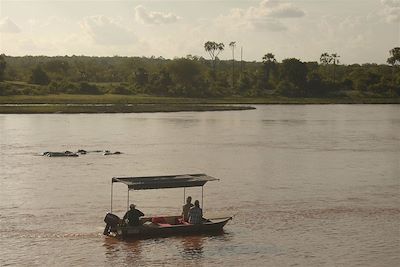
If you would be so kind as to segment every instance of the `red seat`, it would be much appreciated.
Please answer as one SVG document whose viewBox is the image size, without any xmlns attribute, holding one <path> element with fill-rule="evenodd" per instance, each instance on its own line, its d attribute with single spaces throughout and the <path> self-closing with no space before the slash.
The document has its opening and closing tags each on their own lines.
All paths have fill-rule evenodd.
<svg viewBox="0 0 400 267">
<path fill-rule="evenodd" d="M 158 223 L 159 226 L 164 227 L 169 227 L 173 225 L 166 223 L 165 223 Z"/>
<path fill-rule="evenodd" d="M 190 225 L 190 223 L 184 221 L 183 218 L 177 218 L 176 220 L 176 224 L 179 224 Z"/>
<path fill-rule="evenodd" d="M 164 217 L 153 217 L 151 221 L 153 222 L 151 223 L 162 224 L 167 224 L 167 222 Z"/>
</svg>

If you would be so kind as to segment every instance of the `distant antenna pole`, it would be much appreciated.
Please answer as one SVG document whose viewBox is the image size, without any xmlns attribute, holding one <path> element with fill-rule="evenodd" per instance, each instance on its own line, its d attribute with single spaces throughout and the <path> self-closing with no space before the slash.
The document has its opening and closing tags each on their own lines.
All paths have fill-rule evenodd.
<svg viewBox="0 0 400 267">
<path fill-rule="evenodd" d="M 129 188 L 128 186 L 127 197 L 127 210 L 129 210 Z"/>
<path fill-rule="evenodd" d="M 234 76 L 235 71 L 234 67 L 235 63 L 234 52 L 236 46 L 236 42 L 235 41 L 231 41 L 229 45 L 232 49 L 232 88 L 236 87 L 235 86 L 235 80 Z"/>
<path fill-rule="evenodd" d="M 241 61 L 240 66 L 241 70 L 241 74 L 242 76 L 243 68 L 243 47 L 241 47 Z"/>
<path fill-rule="evenodd" d="M 203 188 L 204 190 L 204 186 L 202 186 L 202 195 L 201 206 L 204 211 L 203 199 L 204 197 Z"/>
</svg>

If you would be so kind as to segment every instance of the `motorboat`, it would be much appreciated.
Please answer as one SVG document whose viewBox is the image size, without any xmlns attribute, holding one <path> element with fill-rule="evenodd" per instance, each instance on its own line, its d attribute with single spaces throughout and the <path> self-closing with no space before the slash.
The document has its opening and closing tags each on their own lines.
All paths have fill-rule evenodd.
<svg viewBox="0 0 400 267">
<path fill-rule="evenodd" d="M 129 226 L 116 215 L 112 213 L 113 205 L 113 187 L 114 183 L 122 183 L 126 185 L 128 189 L 127 198 L 127 204 L 129 207 L 129 192 L 132 190 L 146 190 L 155 189 L 178 188 L 183 188 L 185 200 L 185 188 L 194 187 L 202 187 L 202 194 L 201 205 L 203 208 L 203 199 L 204 185 L 209 181 L 215 181 L 219 179 L 203 174 L 185 174 L 181 175 L 152 176 L 138 177 L 113 177 L 111 181 L 111 205 L 110 212 L 106 214 L 104 221 L 106 224 L 103 234 L 123 239 L 130 238 L 143 238 L 178 235 L 193 234 L 203 234 L 218 233 L 222 232 L 224 227 L 232 217 L 209 218 L 198 224 L 193 224 L 183 221 L 182 216 L 177 215 L 158 217 L 144 217 L 140 219 L 138 226 Z"/>
</svg>

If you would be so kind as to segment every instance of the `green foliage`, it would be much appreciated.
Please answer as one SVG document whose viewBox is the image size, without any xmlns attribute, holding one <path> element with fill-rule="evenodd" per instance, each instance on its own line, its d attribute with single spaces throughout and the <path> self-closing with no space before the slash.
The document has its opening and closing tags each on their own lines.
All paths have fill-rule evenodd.
<svg viewBox="0 0 400 267">
<path fill-rule="evenodd" d="M 391 56 L 387 59 L 387 63 L 394 66 L 394 65 L 399 64 L 400 64 L 400 47 L 395 47 L 389 51 Z"/>
<path fill-rule="evenodd" d="M 305 96 L 305 91 L 307 72 L 307 68 L 305 64 L 299 60 L 294 58 L 289 59 L 284 59 L 281 64 L 280 69 L 281 80 L 286 81 L 290 84 L 290 83 L 295 86 L 293 87 L 290 87 L 294 89 L 292 96 Z"/>
<path fill-rule="evenodd" d="M 361 68 L 357 69 L 351 73 L 352 80 L 354 81 L 355 89 L 361 92 L 369 91 L 368 90 L 369 87 L 375 85 L 380 82 L 380 76 L 376 73 L 370 70 L 365 70 Z"/>
<path fill-rule="evenodd" d="M 173 85 L 173 81 L 172 80 L 169 72 L 165 69 L 161 69 L 159 72 L 152 75 L 150 84 L 149 91 L 150 94 L 159 95 L 168 95 L 168 93 Z"/>
<path fill-rule="evenodd" d="M 209 41 L 204 45 L 211 59 L 207 60 L 201 57 L 189 55 L 184 58 L 167 59 L 151 57 L 97 57 L 75 56 L 55 57 L 35 56 L 13 57 L 0 55 L 0 77 L 8 82 L 1 84 L 1 95 L 14 95 L 25 94 L 30 95 L 53 94 L 101 94 L 108 93 L 118 95 L 143 94 L 163 96 L 206 97 L 249 96 L 253 97 L 268 96 L 272 94 L 291 97 L 329 97 L 357 95 L 370 95 L 374 97 L 397 97 L 400 92 L 400 76 L 398 54 L 399 49 L 395 48 L 390 51 L 389 65 L 365 64 L 341 65 L 338 61 L 338 55 L 325 53 L 321 55 L 320 62 L 303 62 L 295 58 L 285 59 L 279 64 L 272 53 L 266 53 L 259 62 L 235 62 L 231 60 L 218 60 L 218 54 L 224 50 L 223 44 Z M 218 62 L 218 70 L 214 68 Z M 231 45 L 233 54 L 234 45 Z"/>
<path fill-rule="evenodd" d="M 0 82 L 4 80 L 4 75 L 6 67 L 5 55 L 3 54 L 1 54 L 0 57 Z"/>
<path fill-rule="evenodd" d="M 38 66 L 32 70 L 32 73 L 30 79 L 30 83 L 35 84 L 42 85 L 46 85 L 50 83 L 50 79 L 45 71 L 39 66 Z"/>
<path fill-rule="evenodd" d="M 213 70 L 212 74 L 214 75 L 211 77 L 215 78 L 216 76 L 216 62 L 218 58 L 218 56 L 224 49 L 225 45 L 222 43 L 217 43 L 213 41 L 207 41 L 204 45 L 204 47 L 205 51 L 209 54 L 212 61 L 212 66 Z"/>
<path fill-rule="evenodd" d="M 168 70 L 171 75 L 172 81 L 175 85 L 176 88 L 169 91 L 172 95 L 195 96 L 202 96 L 201 88 L 203 87 L 204 83 L 203 74 L 203 70 L 201 65 L 198 61 L 185 58 L 181 58 L 173 60 L 168 66 Z"/>
<path fill-rule="evenodd" d="M 85 94 L 101 94 L 101 92 L 97 86 L 93 84 L 90 84 L 86 82 L 81 82 L 79 85 L 79 91 L 76 93 Z"/>
<path fill-rule="evenodd" d="M 13 91 L 10 85 L 6 83 L 2 82 L 0 82 L 0 96 L 13 95 L 17 94 L 15 93 L 17 92 Z"/>
<path fill-rule="evenodd" d="M 79 94 L 79 86 L 67 80 L 63 80 L 59 82 L 54 81 L 49 84 L 48 87 L 49 90 L 51 94 L 67 93 L 72 94 Z"/>
<path fill-rule="evenodd" d="M 257 86 L 261 91 L 266 90 L 273 90 L 275 87 L 274 82 L 277 78 L 278 74 L 278 67 L 277 62 L 274 55 L 272 53 L 268 53 L 263 56 L 262 61 L 263 59 L 263 69 L 261 73 L 258 78 L 258 86 Z"/>
<path fill-rule="evenodd" d="M 318 73 L 310 73 L 308 76 L 307 88 L 307 92 L 309 96 L 315 97 L 319 97 L 326 96 L 328 92 L 326 89 L 325 84 L 324 84 L 322 79 Z"/>
<path fill-rule="evenodd" d="M 134 73 L 133 78 L 133 82 L 139 87 L 145 87 L 147 84 L 149 80 L 149 75 L 146 69 L 139 67 Z"/>
<path fill-rule="evenodd" d="M 129 95 L 133 93 L 132 90 L 128 89 L 126 86 L 122 85 L 118 85 L 118 86 L 112 88 L 108 93 L 114 94 L 125 95 Z"/>
<path fill-rule="evenodd" d="M 295 85 L 289 81 L 285 80 L 283 80 L 278 84 L 277 88 L 277 92 L 282 95 L 284 96 L 291 97 L 295 97 L 301 94 L 299 91 L 301 90 Z"/>
</svg>

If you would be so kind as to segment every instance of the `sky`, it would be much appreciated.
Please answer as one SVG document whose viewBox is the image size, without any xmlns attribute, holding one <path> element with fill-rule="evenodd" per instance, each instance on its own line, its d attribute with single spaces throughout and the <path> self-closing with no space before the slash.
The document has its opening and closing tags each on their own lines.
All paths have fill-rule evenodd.
<svg viewBox="0 0 400 267">
<path fill-rule="evenodd" d="M 346 64 L 361 63 L 386 63 L 390 49 L 400 46 L 400 0 L 174 0 L 145 0 L 141 1 L 127 0 L 88 0 L 84 1 L 72 0 L 0 0 L 0 53 L 13 56 L 36 55 L 60 56 L 69 55 L 108 56 L 150 56 L 170 58 L 192 55 L 209 57 L 204 48 L 204 42 L 212 41 L 225 43 L 225 49 L 220 55 L 220 59 L 231 59 L 233 50 L 228 43 L 235 41 L 235 59 L 240 59 L 240 51 L 243 50 L 243 61 L 261 61 L 265 53 L 273 53 L 278 61 L 288 58 L 297 58 L 303 61 L 318 61 L 323 52 L 339 54 L 341 63 Z"/>
</svg>

